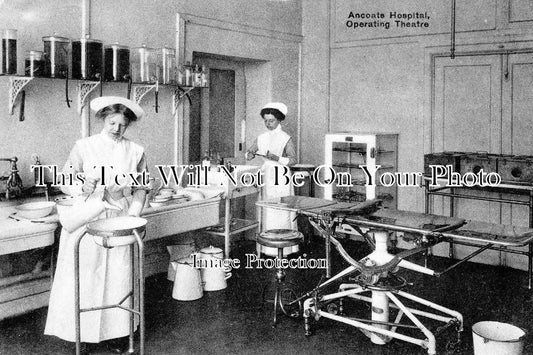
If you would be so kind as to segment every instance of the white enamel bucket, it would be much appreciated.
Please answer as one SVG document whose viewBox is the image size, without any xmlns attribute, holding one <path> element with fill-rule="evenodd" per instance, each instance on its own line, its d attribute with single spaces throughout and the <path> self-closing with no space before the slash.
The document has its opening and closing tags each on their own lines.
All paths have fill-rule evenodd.
<svg viewBox="0 0 533 355">
<path fill-rule="evenodd" d="M 524 339 L 527 334 L 525 330 L 513 325 L 505 323 L 493 321 L 484 321 L 476 323 L 472 326 L 474 350 L 474 355 L 519 355 L 523 353 Z"/>
<path fill-rule="evenodd" d="M 223 258 L 223 250 L 213 246 L 201 249 L 198 254 L 199 262 L 206 264 L 201 267 L 201 273 L 204 291 L 218 291 L 227 288 L 227 280 L 231 275 L 231 268 L 223 266 L 224 259 Z"/>
</svg>

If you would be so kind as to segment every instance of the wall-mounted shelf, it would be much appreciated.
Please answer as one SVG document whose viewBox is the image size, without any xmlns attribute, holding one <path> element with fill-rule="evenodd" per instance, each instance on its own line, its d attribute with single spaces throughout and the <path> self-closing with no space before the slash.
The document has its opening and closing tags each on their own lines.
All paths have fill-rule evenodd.
<svg viewBox="0 0 533 355">
<path fill-rule="evenodd" d="M 156 82 L 152 84 L 151 83 L 141 84 L 133 84 L 133 101 L 138 104 L 140 105 L 140 103 L 143 97 L 155 88 L 157 92 L 159 88 L 159 84 L 160 83 Z"/>
<path fill-rule="evenodd" d="M 172 101 L 172 114 L 174 115 L 176 112 L 180 102 L 182 98 L 186 96 L 196 87 L 177 87 L 173 90 Z"/>
<path fill-rule="evenodd" d="M 15 76 L 11 76 L 10 79 L 9 96 L 8 111 L 10 115 L 12 115 L 15 102 L 19 94 L 22 90 L 34 77 Z"/>
<path fill-rule="evenodd" d="M 77 91 L 78 95 L 77 102 L 77 112 L 81 115 L 84 106 L 85 106 L 88 95 L 95 89 L 100 85 L 100 81 L 78 81 L 77 86 Z"/>
<path fill-rule="evenodd" d="M 18 96 L 22 91 L 25 86 L 29 84 L 35 77 L 17 76 L 10 76 L 9 79 L 10 83 L 9 90 L 9 94 L 8 111 L 11 116 L 14 110 L 15 103 Z M 84 106 L 85 106 L 88 95 L 97 87 L 100 85 L 100 81 L 92 81 L 78 80 L 77 85 L 77 111 L 80 115 Z M 43 78 L 45 79 L 49 79 L 58 80 L 53 78 Z M 64 79 L 58 79 L 61 80 L 66 80 Z"/>
<path fill-rule="evenodd" d="M 183 97 L 188 96 L 189 92 L 196 88 L 208 88 L 205 86 L 196 86 L 188 87 L 175 84 L 161 84 L 156 82 L 152 83 L 133 83 L 132 88 L 133 94 L 132 99 L 135 103 L 140 104 L 144 96 L 154 89 L 158 91 L 160 86 L 169 87 L 172 91 L 172 115 L 176 113 L 179 104 Z M 8 111 L 10 115 L 13 115 L 15 103 L 19 95 L 23 89 L 35 77 L 17 76 L 10 76 Z M 90 93 L 94 91 L 98 86 L 104 83 L 100 81 L 77 80 L 77 112 L 81 115 L 83 109 L 87 103 L 87 99 Z M 64 78 L 60 78 L 38 77 L 38 79 L 65 80 Z M 127 84 L 127 82 L 111 82 L 114 83 L 122 83 Z"/>
</svg>

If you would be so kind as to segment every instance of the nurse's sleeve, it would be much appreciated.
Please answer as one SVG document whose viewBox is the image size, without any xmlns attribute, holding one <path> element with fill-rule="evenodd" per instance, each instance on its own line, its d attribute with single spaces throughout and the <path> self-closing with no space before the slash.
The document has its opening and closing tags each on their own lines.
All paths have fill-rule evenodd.
<svg viewBox="0 0 533 355">
<path fill-rule="evenodd" d="M 67 160 L 63 168 L 62 173 L 67 177 L 64 181 L 60 181 L 61 186 L 60 187 L 62 192 L 72 196 L 76 196 L 82 194 L 83 192 L 82 190 L 83 182 L 77 180 L 75 176 L 79 173 L 83 173 L 83 159 L 81 155 L 80 149 L 78 144 L 76 143 L 71 151 Z M 73 177 L 72 181 L 69 180 L 69 176 Z"/>
<path fill-rule="evenodd" d="M 245 154 L 245 158 L 248 159 L 253 159 L 258 150 L 258 146 L 257 139 L 256 137 L 254 141 L 252 144 L 247 150 Z M 248 154 L 252 154 L 251 155 L 249 158 Z"/>
<path fill-rule="evenodd" d="M 141 213 L 145 204 L 146 198 L 146 190 L 142 188 L 138 187 L 132 187 L 132 201 L 128 210 L 128 214 L 134 216 L 140 216 Z M 146 158 L 144 153 L 143 153 L 139 162 L 137 165 L 137 172 L 142 173 L 143 171 L 147 171 L 147 163 Z"/>
<path fill-rule="evenodd" d="M 296 152 L 294 144 L 292 138 L 290 138 L 285 146 L 283 153 L 283 156 L 279 158 L 279 163 L 285 165 L 291 166 L 295 164 L 296 164 L 297 160 L 296 156 Z"/>
</svg>

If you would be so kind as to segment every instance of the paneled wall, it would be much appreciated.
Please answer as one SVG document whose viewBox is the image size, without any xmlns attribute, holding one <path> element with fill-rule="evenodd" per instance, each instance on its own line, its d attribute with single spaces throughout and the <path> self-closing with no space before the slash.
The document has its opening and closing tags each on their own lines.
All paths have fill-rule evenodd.
<svg viewBox="0 0 533 355">
<path fill-rule="evenodd" d="M 399 133 L 399 171 L 423 171 L 423 153 L 431 151 L 431 137 L 427 130 L 431 121 L 432 79 L 431 54 L 450 52 L 451 1 L 380 0 L 371 2 L 359 0 L 336 0 L 303 3 L 303 74 L 302 115 L 306 120 L 302 127 L 302 142 L 306 136 L 318 141 L 326 131 L 374 131 Z M 502 0 L 478 1 L 456 0 L 456 52 L 460 53 L 465 51 L 509 49 L 527 46 L 526 42 L 532 39 L 533 15 L 533 4 L 525 0 L 506 1 Z M 416 188 L 399 188 L 399 208 L 423 211 L 422 191 Z M 323 152 L 315 146 L 302 150 L 302 159 L 317 164 L 323 162 Z M 414 14 L 415 18 L 410 20 L 399 18 L 403 15 Z M 404 27 L 407 22 L 417 26 L 417 20 L 423 27 Z M 324 13 L 329 2 L 329 11 Z M 396 20 L 401 20 L 403 24 L 397 24 Z M 315 122 L 325 123 L 317 126 Z M 464 135 L 468 132 L 457 132 Z"/>
<path fill-rule="evenodd" d="M 522 127 L 529 121 L 519 118 L 528 114 L 529 91 L 511 89 L 509 97 L 498 104 L 493 99 L 491 107 L 475 99 L 475 95 L 494 95 L 492 88 L 501 87 L 495 82 L 484 83 L 485 78 L 496 75 L 500 79 L 500 72 L 481 76 L 461 74 L 462 56 L 468 53 L 477 55 L 528 50 L 533 47 L 533 3 L 526 0 L 456 0 L 455 37 L 457 60 L 450 59 L 452 1 L 412 0 L 389 1 L 336 0 L 330 2 L 324 1 L 303 4 L 302 33 L 304 37 L 303 49 L 302 116 L 310 120 L 302 128 L 302 137 L 313 137 L 318 141 L 326 132 L 349 131 L 368 131 L 399 133 L 398 170 L 405 172 L 423 171 L 423 153 L 442 149 L 442 139 L 432 134 L 439 107 L 447 103 L 435 98 L 437 86 L 435 58 L 443 58 L 457 67 L 448 71 L 448 85 L 454 74 L 458 83 L 463 83 L 462 89 L 456 87 L 445 93 L 468 103 L 461 108 L 448 102 L 447 113 L 456 110 L 457 123 L 442 128 L 464 147 L 475 145 L 485 133 L 500 137 L 498 141 L 492 140 L 488 147 L 495 153 L 516 151 L 522 154 L 533 154 L 533 139 L 521 134 L 528 128 L 512 130 L 508 127 Z M 494 216 L 493 222 L 527 224 L 523 208 L 494 207 L 486 214 L 483 208 L 475 204 L 469 214 L 481 219 Z M 398 208 L 423 212 L 424 205 L 423 191 L 420 187 L 398 187 Z M 518 74 L 530 72 L 523 59 L 519 65 L 509 56 L 510 80 L 523 85 L 527 79 Z M 323 162 L 323 141 L 302 151 L 302 159 L 319 164 Z M 519 257 L 521 261 L 509 260 L 510 265 L 523 268 L 525 258 Z M 478 117 L 479 129 L 471 130 L 472 114 Z M 496 65 L 500 69 L 502 57 L 497 57 L 495 65 L 486 67 L 490 72 Z M 471 148 L 475 150 L 487 150 L 486 143 Z M 400 19 L 400 14 L 413 15 L 412 19 Z M 502 130 L 510 131 L 514 136 L 502 136 Z M 522 142 L 519 148 L 515 145 L 518 138 Z M 483 89 L 475 91 L 476 84 Z"/>
</svg>

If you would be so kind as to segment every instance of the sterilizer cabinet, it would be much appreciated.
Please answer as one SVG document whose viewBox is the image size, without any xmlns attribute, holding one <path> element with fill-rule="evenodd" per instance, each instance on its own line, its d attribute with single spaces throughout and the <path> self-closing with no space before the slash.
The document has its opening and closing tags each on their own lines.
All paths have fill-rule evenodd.
<svg viewBox="0 0 533 355">
<path fill-rule="evenodd" d="M 324 198 L 347 202 L 358 202 L 377 198 L 382 200 L 384 207 L 397 208 L 397 184 L 393 181 L 397 168 L 398 134 L 364 133 L 342 133 L 325 134 L 325 165 L 323 169 Z"/>
</svg>

